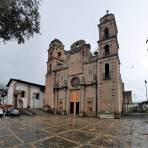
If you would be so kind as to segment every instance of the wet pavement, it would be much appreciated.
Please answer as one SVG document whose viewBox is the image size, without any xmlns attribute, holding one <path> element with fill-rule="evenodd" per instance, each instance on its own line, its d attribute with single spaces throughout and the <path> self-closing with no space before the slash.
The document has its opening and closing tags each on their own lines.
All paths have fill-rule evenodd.
<svg viewBox="0 0 148 148">
<path fill-rule="evenodd" d="M 124 118 L 120 119 L 101 119 L 85 117 L 65 116 L 53 115 L 46 114 L 42 115 L 37 115 L 33 117 L 26 116 L 14 117 L 8 117 L 0 118 L 0 148 L 10 148 L 8 147 L 15 148 L 70 148 L 74 147 L 89 148 L 106 148 L 104 147 L 111 148 L 131 148 L 129 147 L 138 148 L 148 148 L 148 116 L 144 116 L 143 118 L 139 115 L 135 117 Z"/>
</svg>

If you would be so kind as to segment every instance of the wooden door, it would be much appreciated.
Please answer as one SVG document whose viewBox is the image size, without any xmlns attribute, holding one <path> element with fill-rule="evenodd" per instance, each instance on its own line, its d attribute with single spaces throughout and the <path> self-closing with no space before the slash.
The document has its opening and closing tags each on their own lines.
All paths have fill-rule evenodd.
<svg viewBox="0 0 148 148">
<path fill-rule="evenodd" d="M 74 90 L 70 91 L 70 114 L 74 114 L 75 116 L 75 114 L 79 114 L 79 106 L 80 94 L 80 90 Z"/>
</svg>

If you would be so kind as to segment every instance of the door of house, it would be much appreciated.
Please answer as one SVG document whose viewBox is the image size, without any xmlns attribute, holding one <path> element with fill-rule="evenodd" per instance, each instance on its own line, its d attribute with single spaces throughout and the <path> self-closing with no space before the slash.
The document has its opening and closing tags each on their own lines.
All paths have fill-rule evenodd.
<svg viewBox="0 0 148 148">
<path fill-rule="evenodd" d="M 77 115 L 75 114 L 79 114 L 79 106 L 80 94 L 80 90 L 71 90 L 70 93 L 70 114 Z"/>
</svg>

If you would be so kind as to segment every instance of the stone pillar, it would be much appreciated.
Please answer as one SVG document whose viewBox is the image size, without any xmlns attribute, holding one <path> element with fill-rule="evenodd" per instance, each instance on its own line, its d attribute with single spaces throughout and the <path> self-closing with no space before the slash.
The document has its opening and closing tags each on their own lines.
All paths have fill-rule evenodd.
<svg viewBox="0 0 148 148">
<path fill-rule="evenodd" d="M 85 99 L 84 101 L 85 95 L 84 85 L 82 84 L 80 91 L 80 109 L 79 114 L 80 116 L 84 116 L 84 107 Z"/>
<path fill-rule="evenodd" d="M 93 89 L 94 87 L 94 94 L 93 98 L 94 98 L 93 106 L 94 110 L 93 108 L 93 114 L 97 116 L 97 106 L 98 108 L 97 103 L 97 96 L 96 85 L 94 85 Z"/>
<path fill-rule="evenodd" d="M 66 111 L 67 98 L 67 90 L 68 89 L 64 88 L 65 96 L 65 98 L 63 98 L 63 110 Z"/>
<path fill-rule="evenodd" d="M 56 110 L 56 89 L 52 90 L 54 91 L 54 106 L 53 106 Z"/>
<path fill-rule="evenodd" d="M 67 114 L 70 114 L 70 90 L 67 90 L 66 97 L 66 108 Z"/>
<path fill-rule="evenodd" d="M 58 110 L 58 91 L 59 90 L 55 89 L 54 96 L 54 106 L 55 110 Z"/>
</svg>

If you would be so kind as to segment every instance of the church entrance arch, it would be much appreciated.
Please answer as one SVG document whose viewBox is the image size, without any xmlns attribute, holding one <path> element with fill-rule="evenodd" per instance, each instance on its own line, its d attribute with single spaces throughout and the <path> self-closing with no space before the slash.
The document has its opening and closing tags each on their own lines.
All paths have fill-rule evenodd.
<svg viewBox="0 0 148 148">
<path fill-rule="evenodd" d="M 79 106 L 80 94 L 80 90 L 71 90 L 70 93 L 70 114 L 76 115 L 79 114 Z"/>
</svg>

